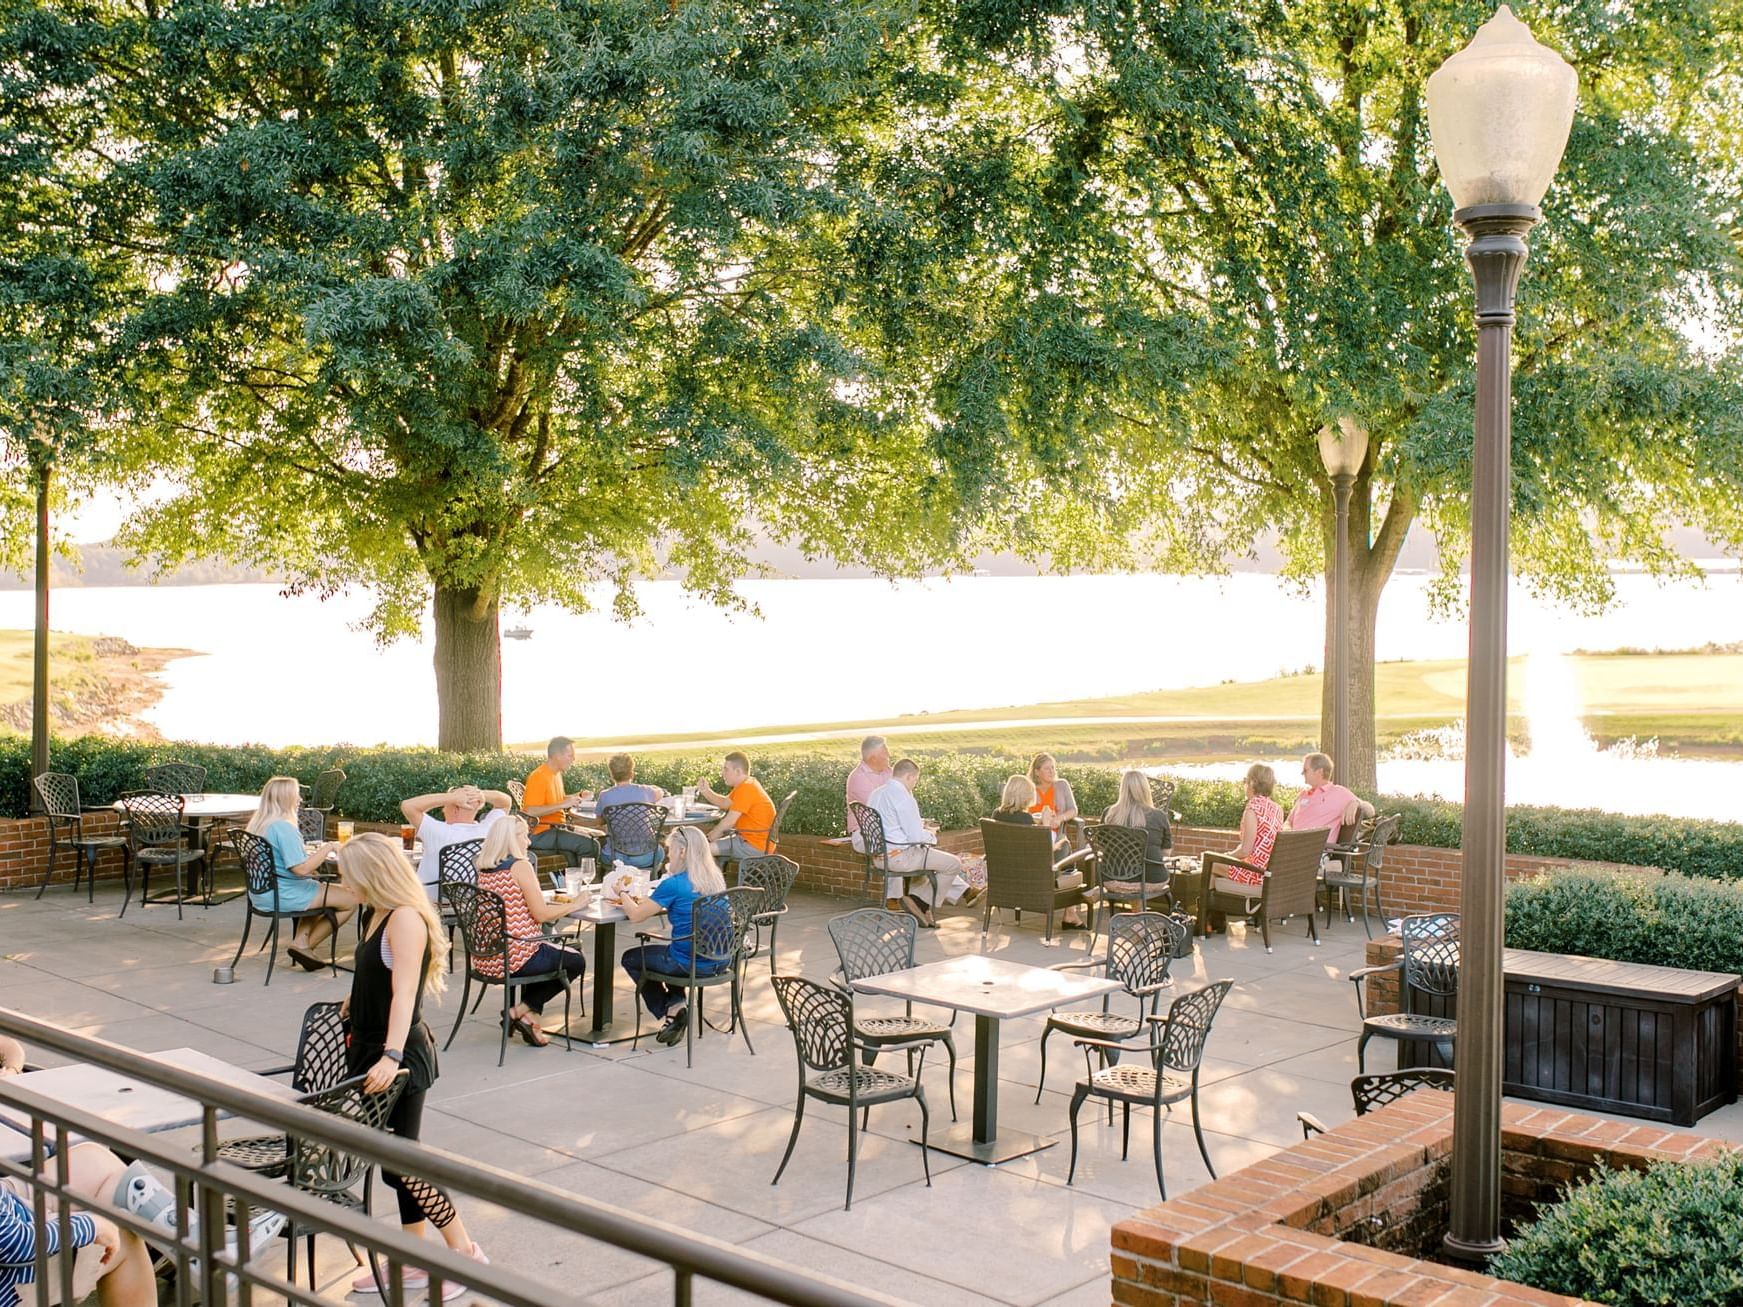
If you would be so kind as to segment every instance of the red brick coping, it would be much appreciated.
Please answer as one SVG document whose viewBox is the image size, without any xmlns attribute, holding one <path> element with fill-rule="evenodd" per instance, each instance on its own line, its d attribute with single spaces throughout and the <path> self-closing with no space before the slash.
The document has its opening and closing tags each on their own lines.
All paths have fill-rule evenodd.
<svg viewBox="0 0 1743 1307">
<path fill-rule="evenodd" d="M 1115 1225 L 1112 1234 L 1112 1302 L 1120 1307 L 1255 1307 L 1306 1302 L 1318 1307 L 1535 1307 L 1583 1302 L 1422 1259 L 1445 1231 L 1451 1130 L 1451 1097 L 1435 1091 L 1423 1091 Z M 1509 1223 L 1530 1215 L 1534 1203 L 1553 1200 L 1569 1180 L 1583 1176 L 1599 1164 L 1638 1169 L 1658 1160 L 1680 1161 L 1711 1157 L 1729 1148 L 1716 1139 L 1508 1102 L 1503 1105 L 1503 1203 Z"/>
</svg>

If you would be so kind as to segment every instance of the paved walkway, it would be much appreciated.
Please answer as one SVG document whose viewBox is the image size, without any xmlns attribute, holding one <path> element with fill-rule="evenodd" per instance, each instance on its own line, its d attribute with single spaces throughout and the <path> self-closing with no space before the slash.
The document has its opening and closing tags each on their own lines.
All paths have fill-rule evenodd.
<svg viewBox="0 0 1743 1307">
<path fill-rule="evenodd" d="M 792 1122 L 796 1055 L 761 961 L 753 964 L 747 1002 L 756 1055 L 710 1031 L 686 1070 L 682 1048 L 533 1049 L 515 1042 L 498 1070 L 496 1026 L 483 1013 L 464 1024 L 432 1093 L 424 1140 L 480 1161 L 923 1304 L 1106 1304 L 1110 1225 L 1158 1200 L 1144 1119 L 1135 1125 L 1131 1160 L 1120 1161 L 1119 1131 L 1085 1109 L 1083 1150 L 1075 1185 L 1067 1188 L 1069 1095 L 1075 1069 L 1066 1040 L 1053 1039 L 1046 1091 L 1034 1105 L 1042 1017 L 1006 1023 L 1000 1067 L 1002 1123 L 1059 1138 L 1060 1147 L 992 1169 L 934 1153 L 930 1191 L 908 1139 L 919 1117 L 909 1104 L 875 1109 L 861 1155 L 854 1210 L 842 1212 L 846 1140 L 841 1114 L 812 1111 L 782 1184 L 769 1185 Z M 37 902 L 23 894 L 0 896 L 0 1004 L 146 1051 L 189 1045 L 255 1069 L 289 1061 L 304 1006 L 343 994 L 349 978 L 305 974 L 283 963 L 263 989 L 264 958 L 245 957 L 234 986 L 214 986 L 211 968 L 232 955 L 243 915 L 240 902 L 177 917 L 161 905 L 116 919 L 119 894 L 101 891 L 95 907 L 61 888 Z M 1237 928 L 1175 968 L 1180 986 L 1229 976 L 1237 983 L 1209 1038 L 1202 1102 L 1212 1158 L 1225 1173 L 1300 1139 L 1294 1113 L 1305 1108 L 1331 1124 L 1349 1118 L 1357 1020 L 1347 973 L 1364 962 L 1362 928 L 1335 921 L 1316 948 L 1297 922 L 1274 929 L 1275 955 Z M 468 1204 L 465 1217 L 494 1259 L 615 1304 L 670 1302 L 670 1275 L 646 1261 L 590 1241 L 529 1229 L 503 1212 Z M 823 980 L 836 964 L 824 922 L 853 904 L 798 895 L 781 932 L 780 969 Z M 1005 921 L 984 940 L 985 952 L 1042 966 L 1083 957 L 1083 934 L 1048 949 L 1034 924 Z M 1206 1180 L 1184 1108 L 1164 1128 L 1170 1194 L 1183 1193 Z M 920 961 L 983 950 L 978 914 L 957 913 L 920 938 Z M 959 1021 L 957 1101 L 966 1118 L 971 1096 L 972 1021 Z M 944 1059 L 927 1058 L 925 1082 L 935 1124 L 949 1112 Z M 1734 1106 L 1705 1119 L 1699 1132 L 1743 1140 L 1743 1109 Z M 328 1296 L 341 1301 L 350 1265 L 341 1248 L 321 1265 Z M 457 989 L 427 1013 L 441 1040 L 453 1019 Z M 742 1300 L 712 1286 L 698 1285 L 699 1303 Z M 620 975 L 618 1013 L 634 1010 Z"/>
</svg>

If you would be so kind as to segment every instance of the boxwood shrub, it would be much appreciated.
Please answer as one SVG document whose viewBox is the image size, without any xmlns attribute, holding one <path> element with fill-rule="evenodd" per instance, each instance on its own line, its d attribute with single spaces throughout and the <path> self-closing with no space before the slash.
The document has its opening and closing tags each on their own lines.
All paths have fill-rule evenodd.
<svg viewBox="0 0 1743 1307">
<path fill-rule="evenodd" d="M 400 799 L 465 781 L 496 788 L 537 766 L 538 756 L 504 753 L 454 754 L 435 750 L 329 746 L 277 749 L 178 742 L 142 742 L 90 736 L 52 743 L 51 766 L 78 776 L 86 804 L 106 803 L 141 784 L 146 767 L 175 758 L 206 765 L 213 791 L 253 792 L 271 775 L 284 772 L 309 782 L 320 769 L 339 764 L 349 775 L 338 801 L 344 814 L 367 820 L 394 821 Z M 1596 811 L 1517 807 L 1509 810 L 1508 846 L 1512 852 L 1665 868 L 1709 879 L 1743 877 L 1743 825 L 1682 819 L 1625 817 Z M 776 755 L 754 762 L 757 773 L 777 801 L 790 791 L 798 792 L 785 824 L 789 832 L 826 836 L 842 831 L 845 777 L 855 762 L 851 742 L 824 752 Z M 1029 758 L 1003 754 L 920 752 L 923 772 L 917 793 L 922 809 L 946 828 L 968 827 L 993 808 L 1006 777 L 1027 768 Z M 1461 836 L 1459 804 L 1417 797 L 1380 796 L 1381 809 L 1403 813 L 1401 838 L 1408 843 L 1456 849 Z M 1239 824 L 1243 788 L 1228 781 L 1182 780 L 1172 802 L 1186 824 L 1227 829 Z M 0 815 L 23 816 L 30 808 L 28 739 L 0 735 Z M 718 754 L 650 754 L 639 766 L 642 779 L 672 789 L 718 771 Z M 1061 767 L 1084 813 L 1099 813 L 1114 801 L 1120 772 L 1114 765 L 1074 764 Z M 586 763 L 575 768 L 569 783 L 596 790 L 606 780 L 604 763 Z M 1296 790 L 1281 785 L 1275 795 L 1287 808 Z"/>
<path fill-rule="evenodd" d="M 1743 882 L 1721 882 L 1678 875 L 1647 877 L 1616 873 L 1560 871 L 1510 885 L 1506 902 L 1506 942 L 1511 947 L 1724 973 L 1743 974 Z"/>
<path fill-rule="evenodd" d="M 1489 1270 L 1497 1276 L 1553 1293 L 1574 1296 L 1620 1307 L 1732 1307 L 1743 1300 L 1743 1153 L 1732 1153 L 1708 1163 L 1660 1163 L 1643 1172 L 1601 1170 L 1586 1181 L 1572 1185 L 1560 1201 L 1540 1207 L 1535 1221 L 1516 1232 L 1506 1251 L 1490 1260 Z"/>
</svg>

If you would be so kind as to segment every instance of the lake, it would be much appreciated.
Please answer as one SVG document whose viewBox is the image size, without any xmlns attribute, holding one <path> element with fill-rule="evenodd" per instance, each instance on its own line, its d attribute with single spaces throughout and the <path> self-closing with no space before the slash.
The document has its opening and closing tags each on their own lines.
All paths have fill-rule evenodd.
<svg viewBox="0 0 1743 1307">
<path fill-rule="evenodd" d="M 506 616 L 502 625 L 530 627 L 531 638 L 502 642 L 504 739 L 537 740 L 554 733 L 633 739 L 651 735 L 1009 705 L 1265 678 L 1321 662 L 1322 611 L 1316 590 L 1302 591 L 1271 576 L 1245 573 L 1222 578 L 1121 575 L 951 578 L 893 583 L 870 579 L 758 580 L 739 587 L 757 613 L 726 613 L 690 599 L 669 581 L 640 586 L 643 616 L 628 626 L 601 612 L 579 615 L 545 607 Z M 369 611 L 368 595 L 282 597 L 272 585 L 64 589 L 53 596 L 55 630 L 120 636 L 140 646 L 181 646 L 203 651 L 165 668 L 163 699 L 145 715 L 167 737 L 230 743 L 433 744 L 436 724 L 429 636 L 382 648 L 356 626 Z M 1720 571 L 1701 583 L 1662 584 L 1641 575 L 1617 576 L 1620 604 L 1601 617 L 1582 616 L 1536 598 L 1516 584 L 1511 600 L 1510 649 L 1540 655 L 1628 645 L 1672 649 L 1743 640 L 1743 577 Z M 1405 574 L 1388 586 L 1379 616 L 1378 657 L 1385 659 L 1462 658 L 1468 638 L 1462 618 L 1438 619 L 1427 609 L 1428 576 Z M 30 593 L 0 593 L 0 626 L 28 628 Z M 1743 776 L 1743 764 L 1707 763 L 1728 778 Z"/>
</svg>

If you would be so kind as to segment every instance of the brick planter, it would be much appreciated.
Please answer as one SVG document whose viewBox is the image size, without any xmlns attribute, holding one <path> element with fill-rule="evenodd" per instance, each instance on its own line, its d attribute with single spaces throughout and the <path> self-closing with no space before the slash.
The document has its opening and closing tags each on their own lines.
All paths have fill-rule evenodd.
<svg viewBox="0 0 1743 1307">
<path fill-rule="evenodd" d="M 844 842 L 808 835 L 784 834 L 779 841 L 779 853 L 797 862 L 801 870 L 795 885 L 799 890 L 841 898 L 882 901 L 882 890 L 875 882 L 870 893 L 864 888 L 864 858 Z M 983 851 L 978 829 L 941 831 L 937 842 L 941 849 L 959 855 L 980 855 Z"/>
<path fill-rule="evenodd" d="M 1426 1260 L 1446 1229 L 1451 1141 L 1451 1096 L 1423 1091 L 1116 1225 L 1112 1233 L 1112 1301 L 1124 1307 L 1258 1307 L 1262 1304 L 1311 1303 L 1318 1307 L 1519 1307 L 1582 1302 Z M 1657 1160 L 1683 1161 L 1715 1156 L 1729 1147 L 1718 1140 L 1510 1103 L 1503 1106 L 1503 1220 L 1513 1224 L 1598 1165 L 1640 1169 Z"/>
</svg>

